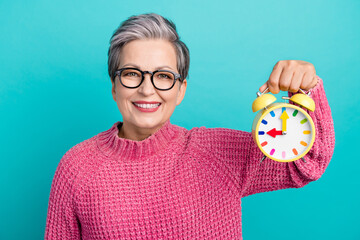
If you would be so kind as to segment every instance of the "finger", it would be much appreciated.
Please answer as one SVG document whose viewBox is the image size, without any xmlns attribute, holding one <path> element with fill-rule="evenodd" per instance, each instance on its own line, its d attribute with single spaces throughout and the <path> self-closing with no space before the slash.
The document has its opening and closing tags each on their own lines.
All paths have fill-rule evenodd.
<svg viewBox="0 0 360 240">
<path fill-rule="evenodd" d="M 266 88 L 268 88 L 267 82 L 263 84 L 259 89 L 259 90 L 261 93 L 265 91 Z"/>
<path fill-rule="evenodd" d="M 293 79 L 292 77 L 291 83 L 289 87 L 289 92 L 294 92 L 292 93 L 298 92 L 301 84 L 303 80 L 304 72 L 300 71 L 296 71 L 294 74 Z"/>
<path fill-rule="evenodd" d="M 312 82 L 314 78 L 315 77 L 311 74 L 307 72 L 305 72 L 302 83 L 300 86 L 300 88 L 307 91 L 308 90 L 312 88 L 313 86 Z"/>
<path fill-rule="evenodd" d="M 317 85 L 318 81 L 318 77 L 315 75 L 317 74 L 315 74 L 311 83 L 309 86 L 310 87 L 309 90 L 313 88 Z"/>
<path fill-rule="evenodd" d="M 291 70 L 284 70 L 281 75 L 280 78 L 279 82 L 279 86 L 280 90 L 284 91 L 288 91 L 292 80 L 293 78 L 294 72 Z"/>
<path fill-rule="evenodd" d="M 279 79 L 282 73 L 283 69 L 283 67 L 278 63 L 277 63 L 274 68 L 271 74 L 270 75 L 268 82 L 267 80 L 267 85 L 269 89 L 270 92 L 275 94 L 279 93 Z"/>
</svg>

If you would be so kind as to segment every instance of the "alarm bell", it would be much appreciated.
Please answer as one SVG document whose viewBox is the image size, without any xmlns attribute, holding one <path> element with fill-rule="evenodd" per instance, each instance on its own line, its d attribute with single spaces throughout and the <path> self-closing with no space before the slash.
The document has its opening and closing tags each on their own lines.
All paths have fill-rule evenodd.
<svg viewBox="0 0 360 240">
<path fill-rule="evenodd" d="M 298 94 L 293 95 L 289 100 L 309 110 L 313 112 L 315 109 L 315 105 L 314 100 L 307 95 L 305 94 L 298 93 Z"/>
<path fill-rule="evenodd" d="M 266 107 L 276 101 L 276 97 L 270 94 L 261 94 L 263 95 L 259 95 L 254 101 L 252 105 L 252 108 L 253 112 L 256 112 Z"/>
<path fill-rule="evenodd" d="M 258 96 L 254 101 L 252 105 L 252 112 L 256 112 L 264 108 L 265 108 L 271 104 L 276 101 L 276 97 L 271 94 L 265 94 L 266 91 L 268 91 L 268 88 L 261 92 L 263 93 L 257 92 L 257 96 Z M 285 97 L 283 97 L 283 99 L 287 99 L 311 111 L 315 111 L 315 105 L 314 101 L 310 96 L 309 98 L 310 92 L 307 94 L 301 89 L 299 90 L 303 93 L 294 94 L 291 98 Z"/>
</svg>

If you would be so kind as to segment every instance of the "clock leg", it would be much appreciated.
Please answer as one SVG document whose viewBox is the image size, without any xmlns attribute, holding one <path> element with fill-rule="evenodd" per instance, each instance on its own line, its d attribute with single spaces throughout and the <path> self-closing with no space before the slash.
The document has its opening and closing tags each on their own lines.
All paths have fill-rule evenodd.
<svg viewBox="0 0 360 240">
<path fill-rule="evenodd" d="M 305 159 L 303 157 L 301 158 L 305 164 L 306 163 L 307 163 Z"/>
<path fill-rule="evenodd" d="M 265 154 L 260 161 L 260 163 L 266 158 Z"/>
</svg>

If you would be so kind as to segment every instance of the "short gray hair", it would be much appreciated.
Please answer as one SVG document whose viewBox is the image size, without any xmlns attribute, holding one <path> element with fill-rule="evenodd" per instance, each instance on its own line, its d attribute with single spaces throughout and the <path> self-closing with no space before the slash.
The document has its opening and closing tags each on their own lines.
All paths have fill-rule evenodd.
<svg viewBox="0 0 360 240">
<path fill-rule="evenodd" d="M 154 13 L 150 13 L 130 17 L 122 23 L 115 31 L 110 40 L 110 46 L 108 52 L 108 72 L 111 79 L 113 80 L 116 71 L 120 64 L 120 56 L 122 48 L 131 41 L 141 39 L 165 39 L 172 43 L 175 48 L 177 57 L 177 69 L 181 76 L 181 80 L 184 80 L 188 74 L 190 61 L 189 50 L 183 41 L 182 43 L 176 30 L 176 26 L 172 21 Z"/>
</svg>

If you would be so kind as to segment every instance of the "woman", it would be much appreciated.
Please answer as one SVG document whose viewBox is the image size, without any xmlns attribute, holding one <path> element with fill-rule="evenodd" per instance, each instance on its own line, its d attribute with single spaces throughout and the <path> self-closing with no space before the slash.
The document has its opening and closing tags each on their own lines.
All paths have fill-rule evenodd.
<svg viewBox="0 0 360 240">
<path fill-rule="evenodd" d="M 307 163 L 300 161 L 281 163 L 267 159 L 260 163 L 262 155 L 252 139 L 251 133 L 228 129 L 208 129 L 204 127 L 188 130 L 171 124 L 169 119 L 177 105 L 183 100 L 187 86 L 187 77 L 189 66 L 189 52 L 184 43 L 180 41 L 173 23 L 156 14 L 146 14 L 131 17 L 120 26 L 111 38 L 108 63 L 110 76 L 112 83 L 112 95 L 123 117 L 123 122 L 116 123 L 109 129 L 77 145 L 68 151 L 61 160 L 55 174 L 50 195 L 45 239 L 195 239 L 241 239 L 241 198 L 256 193 L 286 188 L 301 187 L 321 176 L 330 161 L 334 146 L 334 132 L 331 114 L 324 91 L 322 80 L 316 76 L 314 66 L 309 63 L 301 61 L 281 61 L 276 64 L 270 78 L 259 90 L 264 91 L 267 86 L 272 93 L 283 91 L 297 92 L 299 88 L 311 91 L 318 110 L 311 114 L 318 132 L 312 149 L 305 157 Z"/>
</svg>

